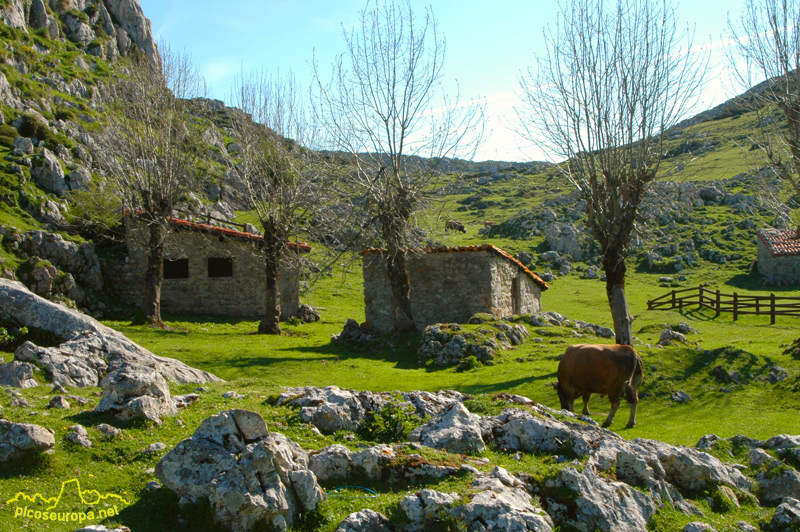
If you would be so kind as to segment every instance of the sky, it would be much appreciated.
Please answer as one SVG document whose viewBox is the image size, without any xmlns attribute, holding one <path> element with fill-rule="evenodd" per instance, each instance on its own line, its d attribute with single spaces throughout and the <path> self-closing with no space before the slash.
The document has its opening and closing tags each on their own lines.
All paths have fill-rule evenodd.
<svg viewBox="0 0 800 532">
<path fill-rule="evenodd" d="M 154 37 L 176 50 L 185 51 L 200 68 L 209 86 L 209 96 L 231 104 L 231 88 L 239 74 L 260 71 L 285 74 L 291 71 L 302 86 L 310 85 L 312 57 L 325 73 L 336 56 L 344 51 L 343 29 L 353 28 L 359 22 L 359 12 L 366 7 L 366 0 L 227 0 L 139 0 L 145 15 L 151 20 Z M 558 3 L 554 0 L 411 0 L 412 9 L 420 13 L 430 5 L 448 45 L 443 75 L 448 90 L 459 89 L 464 99 L 482 98 L 486 101 L 486 137 L 473 160 L 531 161 L 551 158 L 515 133 L 516 114 L 514 108 L 520 105 L 519 78 L 545 50 L 544 29 L 557 23 Z M 729 39 L 727 18 L 738 20 L 745 0 L 705 0 L 690 2 L 685 0 L 677 5 L 678 22 L 695 31 L 695 47 L 711 47 L 711 68 L 697 112 L 707 109 L 740 93 L 726 74 L 724 51 Z"/>
</svg>

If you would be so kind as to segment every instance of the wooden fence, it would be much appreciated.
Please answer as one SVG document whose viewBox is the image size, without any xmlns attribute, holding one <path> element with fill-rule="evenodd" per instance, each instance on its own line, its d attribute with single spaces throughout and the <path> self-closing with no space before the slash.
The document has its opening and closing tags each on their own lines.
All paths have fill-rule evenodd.
<svg viewBox="0 0 800 532">
<path fill-rule="evenodd" d="M 776 316 L 793 316 L 800 317 L 800 297 L 788 297 L 771 294 L 767 296 L 743 295 L 735 293 L 729 294 L 722 293 L 718 290 L 714 291 L 698 286 L 699 287 L 673 291 L 648 302 L 648 310 L 657 310 L 680 309 L 694 305 L 711 309 L 716 312 L 717 317 L 721 312 L 728 312 L 733 313 L 733 319 L 737 320 L 740 315 L 769 315 L 771 324 L 775 324 Z"/>
</svg>

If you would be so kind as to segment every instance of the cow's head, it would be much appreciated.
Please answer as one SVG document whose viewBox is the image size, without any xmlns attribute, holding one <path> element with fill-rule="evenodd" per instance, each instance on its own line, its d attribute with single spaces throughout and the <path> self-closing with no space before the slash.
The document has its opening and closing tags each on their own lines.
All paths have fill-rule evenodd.
<svg viewBox="0 0 800 532">
<path fill-rule="evenodd" d="M 562 409 L 569 409 L 569 403 L 568 399 L 567 394 L 563 389 L 558 381 L 554 381 L 548 384 L 548 385 L 553 387 L 556 391 L 559 397 L 560 403 Z"/>
</svg>

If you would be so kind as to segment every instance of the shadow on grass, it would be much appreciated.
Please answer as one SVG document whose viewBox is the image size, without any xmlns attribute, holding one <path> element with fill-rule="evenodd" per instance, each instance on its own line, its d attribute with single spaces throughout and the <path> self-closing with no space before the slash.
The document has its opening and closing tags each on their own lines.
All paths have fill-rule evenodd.
<svg viewBox="0 0 800 532">
<path fill-rule="evenodd" d="M 52 464 L 54 458 L 52 454 L 44 453 L 29 453 L 20 457 L 7 461 L 0 470 L 0 479 L 4 479 L 37 475 L 39 474 L 46 475 L 51 468 Z"/>
<path fill-rule="evenodd" d="M 512 388 L 524 385 L 529 384 L 533 381 L 551 380 L 556 378 L 556 372 L 541 374 L 543 375 L 522 377 L 505 381 L 482 384 L 471 384 L 459 386 L 459 391 L 473 395 L 482 394 L 488 394 L 505 392 Z"/>
<path fill-rule="evenodd" d="M 140 499 L 135 503 L 121 510 L 120 517 L 131 529 L 140 532 L 161 532 L 165 530 L 180 532 L 223 532 L 227 529 L 216 524 L 214 518 L 211 506 L 207 500 L 192 504 L 182 506 L 178 504 L 178 497 L 167 488 L 163 488 L 153 492 L 143 491 Z"/>
</svg>

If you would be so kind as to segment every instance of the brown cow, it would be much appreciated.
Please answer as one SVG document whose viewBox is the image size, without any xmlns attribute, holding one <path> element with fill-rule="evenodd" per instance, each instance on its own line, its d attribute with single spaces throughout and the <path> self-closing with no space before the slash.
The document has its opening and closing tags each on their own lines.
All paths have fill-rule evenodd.
<svg viewBox="0 0 800 532">
<path fill-rule="evenodd" d="M 558 382 L 552 384 L 558 393 L 562 408 L 574 412 L 574 399 L 579 396 L 583 397 L 583 415 L 589 415 L 588 403 L 592 393 L 608 395 L 612 408 L 602 426 L 607 427 L 611 425 L 623 393 L 630 404 L 630 417 L 626 428 L 635 426 L 638 390 L 643 378 L 643 361 L 631 345 L 601 345 L 579 344 L 569 346 L 562 357 L 558 367 Z"/>
</svg>

